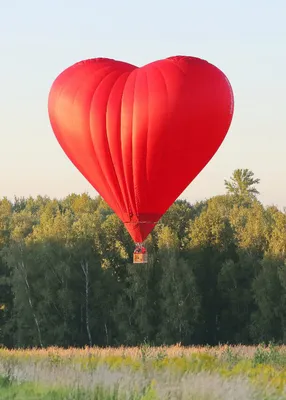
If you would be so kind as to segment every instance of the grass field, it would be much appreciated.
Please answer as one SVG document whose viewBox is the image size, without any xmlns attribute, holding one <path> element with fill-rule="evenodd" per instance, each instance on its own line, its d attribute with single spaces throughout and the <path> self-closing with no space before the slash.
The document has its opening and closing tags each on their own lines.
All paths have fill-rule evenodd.
<svg viewBox="0 0 286 400">
<path fill-rule="evenodd" d="M 156 348 L 146 345 L 136 348 L 114 348 L 102 349 L 96 348 L 72 349 L 50 348 L 46 349 L 14 350 L 0 349 L 0 400 L 13 399 L 43 399 L 47 400 L 70 399 L 87 400 L 91 399 L 104 400 L 128 399 L 153 400 L 157 399 L 232 400 L 273 400 L 286 399 L 286 346 L 269 346 L 247 347 L 243 346 L 197 347 L 186 348 L 179 346 Z"/>
</svg>

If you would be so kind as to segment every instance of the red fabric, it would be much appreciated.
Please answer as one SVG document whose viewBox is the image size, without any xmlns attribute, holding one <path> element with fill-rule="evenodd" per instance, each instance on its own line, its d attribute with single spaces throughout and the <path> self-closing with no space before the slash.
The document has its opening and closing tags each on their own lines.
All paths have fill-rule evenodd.
<svg viewBox="0 0 286 400">
<path fill-rule="evenodd" d="M 218 68 L 203 60 L 193 57 L 177 56 L 151 63 L 140 68 L 126 63 L 109 59 L 93 59 L 80 62 L 68 68 L 58 76 L 52 86 L 49 97 L 48 107 L 51 124 L 56 137 L 64 151 L 73 163 L 122 220 L 135 242 L 142 242 L 152 230 L 159 219 L 212 158 L 221 144 L 230 126 L 233 114 L 233 95 L 231 87 L 226 77 Z"/>
</svg>

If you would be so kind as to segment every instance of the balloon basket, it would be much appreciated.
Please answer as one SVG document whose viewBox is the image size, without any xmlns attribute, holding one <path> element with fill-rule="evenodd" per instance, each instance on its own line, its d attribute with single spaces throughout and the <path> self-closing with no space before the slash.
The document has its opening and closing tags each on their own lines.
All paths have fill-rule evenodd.
<svg viewBox="0 0 286 400">
<path fill-rule="evenodd" d="M 138 264 L 147 263 L 148 262 L 148 258 L 147 253 L 143 254 L 138 253 L 134 253 L 133 256 L 133 262 L 134 264 Z"/>
<path fill-rule="evenodd" d="M 148 261 L 148 257 L 146 249 L 141 245 L 143 244 L 137 244 L 133 254 L 133 263 L 136 264 L 140 264 L 147 263 Z"/>
</svg>

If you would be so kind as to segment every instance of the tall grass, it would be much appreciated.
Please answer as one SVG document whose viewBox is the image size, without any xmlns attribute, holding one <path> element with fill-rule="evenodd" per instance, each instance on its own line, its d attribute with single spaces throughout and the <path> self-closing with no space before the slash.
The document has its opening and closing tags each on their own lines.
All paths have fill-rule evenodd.
<svg viewBox="0 0 286 400">
<path fill-rule="evenodd" d="M 278 400 L 286 399 L 286 346 L 253 346 L 183 347 L 179 345 L 171 347 L 153 347 L 144 345 L 140 347 L 128 348 L 102 348 L 64 349 L 55 347 L 44 349 L 14 350 L 0 349 L 0 399 L 29 399 L 95 399 L 102 400 L 140 399 L 149 400 L 154 399 L 241 400 Z"/>
</svg>

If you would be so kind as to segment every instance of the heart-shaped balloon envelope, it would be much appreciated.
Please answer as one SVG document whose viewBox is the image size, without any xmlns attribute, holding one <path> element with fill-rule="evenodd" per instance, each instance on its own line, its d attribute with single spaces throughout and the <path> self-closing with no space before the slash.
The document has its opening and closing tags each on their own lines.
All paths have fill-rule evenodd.
<svg viewBox="0 0 286 400">
<path fill-rule="evenodd" d="M 58 76 L 51 88 L 48 105 L 49 115 L 53 130 L 59 143 L 72 162 L 121 219 L 135 242 L 143 242 L 160 218 L 206 165 L 217 151 L 229 129 L 233 114 L 233 93 L 229 82 L 226 77 L 218 68 L 204 60 L 195 57 L 177 56 L 153 62 L 139 68 L 130 64 L 110 59 L 100 58 L 82 61 L 68 68 Z"/>
</svg>

